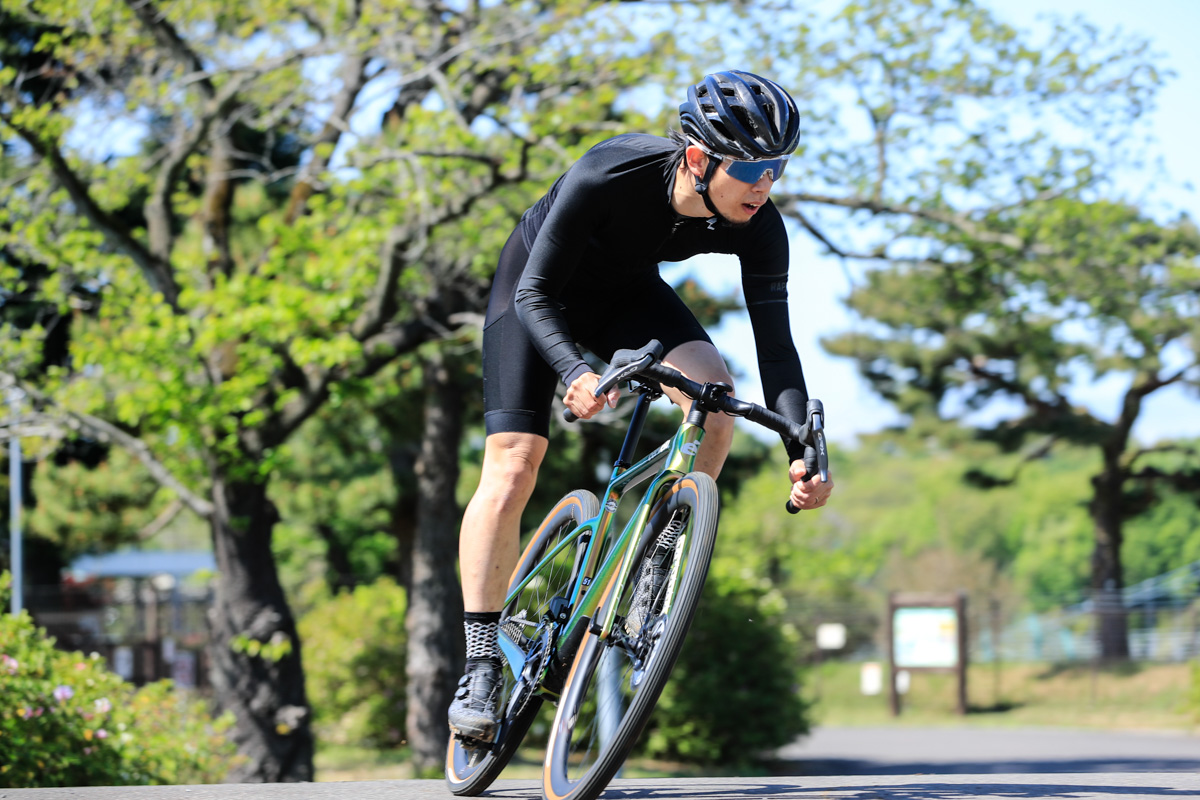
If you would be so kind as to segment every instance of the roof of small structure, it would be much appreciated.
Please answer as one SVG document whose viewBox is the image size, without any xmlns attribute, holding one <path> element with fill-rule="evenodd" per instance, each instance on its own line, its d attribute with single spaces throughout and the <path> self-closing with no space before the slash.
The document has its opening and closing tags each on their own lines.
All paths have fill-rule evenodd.
<svg viewBox="0 0 1200 800">
<path fill-rule="evenodd" d="M 67 569 L 67 573 L 76 581 L 105 577 L 146 578 L 167 574 L 179 578 L 204 570 L 215 570 L 216 565 L 213 553 L 200 551 L 122 551 L 96 556 L 89 555 L 80 557 L 73 561 Z"/>
</svg>

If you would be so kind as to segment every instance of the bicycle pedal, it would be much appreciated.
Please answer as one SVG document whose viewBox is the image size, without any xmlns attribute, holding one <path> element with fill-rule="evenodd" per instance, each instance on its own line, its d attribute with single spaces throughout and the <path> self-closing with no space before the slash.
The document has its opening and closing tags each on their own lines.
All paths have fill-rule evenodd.
<svg viewBox="0 0 1200 800">
<path fill-rule="evenodd" d="M 484 752 L 492 750 L 495 742 L 487 742 L 457 733 L 453 736 L 462 746 L 465 749 Z"/>
</svg>

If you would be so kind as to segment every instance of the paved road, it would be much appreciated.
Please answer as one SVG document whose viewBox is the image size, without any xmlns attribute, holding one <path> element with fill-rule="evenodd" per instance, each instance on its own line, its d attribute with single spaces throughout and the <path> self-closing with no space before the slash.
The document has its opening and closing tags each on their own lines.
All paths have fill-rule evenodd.
<svg viewBox="0 0 1200 800">
<path fill-rule="evenodd" d="M 854 729 L 822 728 L 805 740 L 781 751 L 794 775 L 769 778 L 618 780 L 604 796 L 605 800 L 1001 800 L 1047 798 L 1058 800 L 1162 800 L 1167 797 L 1200 800 L 1200 737 L 1177 734 L 1140 734 L 1087 731 L 992 729 Z M 442 781 L 372 781 L 316 784 L 0 790 L 0 800 L 453 800 Z M 502 780 L 487 795 L 498 800 L 541 800 L 540 785 L 533 781 Z"/>
<path fill-rule="evenodd" d="M 1011 800 L 1015 798 L 1052 798 L 1056 800 L 1163 800 L 1167 798 L 1200 798 L 1200 775 L 1189 773 L 1094 773 L 1090 774 L 965 776 L 961 775 L 925 776 L 789 777 L 781 778 L 617 780 L 604 796 L 604 800 Z M 377 781 L 340 783 L 251 786 L 154 787 L 21 790 L 0 790 L 0 800 L 241 800 L 454 800 L 441 781 Z M 499 800 L 541 800 L 540 786 L 533 781 L 498 781 L 487 796 Z"/>
<path fill-rule="evenodd" d="M 1200 772 L 1200 737 L 1177 733 L 1142 733 L 1037 729 L 975 728 L 879 728 L 819 728 L 808 738 L 780 750 L 780 757 L 789 760 L 789 771 L 806 775 L 839 775 L 928 774 L 1083 773 Z"/>
</svg>

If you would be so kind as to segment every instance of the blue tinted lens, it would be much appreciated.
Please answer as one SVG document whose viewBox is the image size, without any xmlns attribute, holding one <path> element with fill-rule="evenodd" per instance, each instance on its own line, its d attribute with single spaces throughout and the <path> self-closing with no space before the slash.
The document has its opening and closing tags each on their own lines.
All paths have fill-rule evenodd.
<svg viewBox="0 0 1200 800">
<path fill-rule="evenodd" d="M 776 159 L 756 161 L 726 160 L 725 164 L 726 172 L 736 180 L 752 184 L 756 183 L 767 173 L 773 182 L 779 180 L 783 173 L 788 157 L 782 157 Z"/>
</svg>

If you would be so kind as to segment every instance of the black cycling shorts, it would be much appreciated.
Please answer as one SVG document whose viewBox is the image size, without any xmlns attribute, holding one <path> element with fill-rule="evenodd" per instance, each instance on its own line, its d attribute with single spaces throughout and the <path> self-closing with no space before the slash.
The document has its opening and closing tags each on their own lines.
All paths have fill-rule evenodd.
<svg viewBox="0 0 1200 800">
<path fill-rule="evenodd" d="M 548 438 L 554 392 L 560 378 L 537 351 L 512 307 L 512 297 L 529 254 L 519 227 L 506 243 L 494 281 L 483 334 L 483 366 L 486 433 L 514 432 L 535 434 Z M 575 341 L 607 362 L 616 350 L 640 348 L 652 339 L 659 339 L 666 353 L 687 342 L 712 340 L 682 300 L 655 270 L 619 287 L 619 294 L 589 293 L 587 302 L 564 306 L 563 311 Z"/>
</svg>

